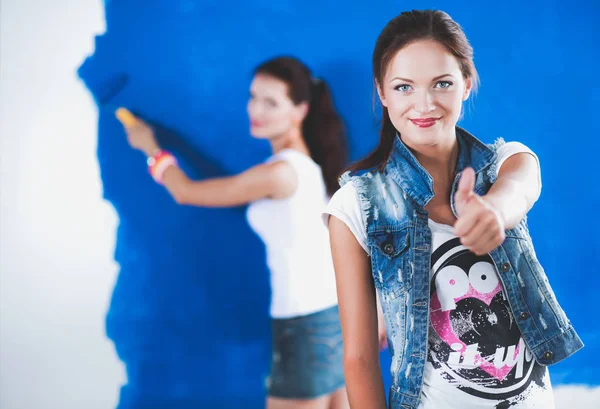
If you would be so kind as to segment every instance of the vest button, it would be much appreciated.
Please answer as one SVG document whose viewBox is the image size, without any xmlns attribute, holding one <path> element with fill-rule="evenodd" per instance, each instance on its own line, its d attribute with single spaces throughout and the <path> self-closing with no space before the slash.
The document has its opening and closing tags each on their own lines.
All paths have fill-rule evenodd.
<svg viewBox="0 0 600 409">
<path fill-rule="evenodd" d="M 501 271 L 505 273 L 509 271 L 510 269 L 510 264 L 508 263 L 503 263 L 501 266 Z"/>
<path fill-rule="evenodd" d="M 519 317 L 521 321 L 522 320 L 527 320 L 525 319 L 529 318 L 530 314 L 527 312 L 522 312 Z"/>
<path fill-rule="evenodd" d="M 386 243 L 383 249 L 386 254 L 391 255 L 393 253 L 394 249 L 393 245 L 388 243 L 387 245 Z"/>
<path fill-rule="evenodd" d="M 543 357 L 545 360 L 549 360 L 552 359 L 553 355 L 554 354 L 550 351 L 546 351 L 543 355 Z"/>
</svg>

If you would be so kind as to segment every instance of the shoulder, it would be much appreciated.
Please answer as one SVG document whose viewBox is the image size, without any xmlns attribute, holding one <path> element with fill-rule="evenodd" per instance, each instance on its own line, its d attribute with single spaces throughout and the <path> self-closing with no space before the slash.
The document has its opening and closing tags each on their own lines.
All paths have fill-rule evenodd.
<svg viewBox="0 0 600 409">
<path fill-rule="evenodd" d="M 279 158 L 274 161 L 259 165 L 256 167 L 260 167 L 263 174 L 269 179 L 276 183 L 295 183 L 297 178 L 297 174 L 295 168 L 289 161 Z"/>
<path fill-rule="evenodd" d="M 249 170 L 255 173 L 259 173 L 263 175 L 268 177 L 277 179 L 294 173 L 294 168 L 288 161 L 280 159 L 275 159 L 277 160 L 270 161 L 256 165 Z"/>
<path fill-rule="evenodd" d="M 341 187 L 343 187 L 351 181 L 356 189 L 361 184 L 369 183 L 380 176 L 380 172 L 375 168 L 370 168 L 372 169 L 367 169 L 355 171 L 347 171 L 340 176 L 339 181 Z"/>
<path fill-rule="evenodd" d="M 488 147 L 494 151 L 495 155 L 495 159 L 493 163 L 489 168 L 487 173 L 492 182 L 496 180 L 501 167 L 507 160 L 515 155 L 523 153 L 530 155 L 534 159 L 539 171 L 539 160 L 537 156 L 528 146 L 521 142 L 517 141 L 512 141 L 506 142 L 503 138 L 499 137 L 493 144 L 489 144 Z"/>
<path fill-rule="evenodd" d="M 535 155 L 531 149 L 522 142 L 514 141 L 506 142 L 497 149 L 497 153 L 499 160 L 507 158 L 515 154 L 522 153 L 526 153 L 530 154 Z"/>
<path fill-rule="evenodd" d="M 294 167 L 285 161 L 278 160 L 261 164 L 253 167 L 243 174 L 239 175 L 240 181 L 250 186 L 263 190 L 266 196 L 275 199 L 282 199 L 291 196 L 295 191 L 297 187 L 297 174 Z"/>
<path fill-rule="evenodd" d="M 355 186 L 352 180 L 349 180 L 341 186 L 333 195 L 330 201 L 330 205 L 337 206 L 353 202 L 357 202 L 357 191 Z"/>
<path fill-rule="evenodd" d="M 517 153 L 529 153 L 533 154 L 533 151 L 527 146 L 523 143 L 518 141 L 512 141 L 506 142 L 503 137 L 499 137 L 492 143 L 486 145 L 496 153 L 499 158 L 506 157 L 513 155 Z"/>
</svg>

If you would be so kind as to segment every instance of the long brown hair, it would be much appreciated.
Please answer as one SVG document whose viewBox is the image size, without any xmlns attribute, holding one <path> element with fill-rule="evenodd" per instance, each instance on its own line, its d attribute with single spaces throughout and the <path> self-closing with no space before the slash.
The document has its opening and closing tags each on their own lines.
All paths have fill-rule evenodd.
<svg viewBox="0 0 600 409">
<path fill-rule="evenodd" d="M 302 124 L 303 135 L 313 160 L 320 165 L 328 194 L 332 195 L 339 187 L 338 178 L 348 161 L 348 152 L 345 127 L 341 118 L 335 108 L 331 94 L 325 81 L 313 77 L 309 69 L 297 59 L 292 57 L 279 57 L 263 63 L 256 68 L 255 74 L 263 74 L 271 76 L 285 82 L 288 86 L 288 94 L 291 100 L 296 104 L 307 102 L 309 107 L 308 112 Z"/>
<path fill-rule="evenodd" d="M 384 28 L 377 39 L 372 58 L 372 64 L 375 86 L 382 83 L 389 65 L 393 58 L 401 49 L 414 42 L 422 40 L 434 40 L 443 46 L 457 59 L 464 78 L 471 78 L 474 90 L 476 90 L 479 80 L 478 74 L 473 61 L 473 50 L 462 28 L 445 12 L 438 10 L 413 11 L 404 12 L 390 21 Z M 350 167 L 349 171 L 374 168 L 382 169 L 389 158 L 397 132 L 390 119 L 389 113 L 386 107 L 382 106 L 382 113 L 379 143 L 373 152 Z"/>
</svg>

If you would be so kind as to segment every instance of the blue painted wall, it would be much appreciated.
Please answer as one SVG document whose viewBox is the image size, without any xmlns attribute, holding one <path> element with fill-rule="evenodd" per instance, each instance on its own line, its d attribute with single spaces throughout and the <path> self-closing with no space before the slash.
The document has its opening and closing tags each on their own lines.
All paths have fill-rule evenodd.
<svg viewBox="0 0 600 409">
<path fill-rule="evenodd" d="M 268 371 L 269 326 L 267 318 L 269 291 L 263 246 L 245 223 L 244 208 L 219 210 L 179 207 L 147 174 L 143 156 L 128 147 L 121 127 L 111 113 L 115 105 L 124 105 L 160 126 L 159 139 L 179 156 L 182 165 L 194 179 L 240 172 L 268 156 L 268 146 L 249 137 L 245 107 L 252 68 L 265 59 L 282 54 L 292 54 L 307 62 L 316 75 L 328 81 L 350 131 L 352 159 L 358 158 L 375 146 L 377 135 L 372 107 L 371 52 L 378 33 L 389 19 L 405 9 L 442 8 L 463 26 L 473 45 L 483 85 L 461 124 L 487 143 L 499 136 L 524 142 L 540 156 L 544 186 L 542 196 L 530 214 L 530 225 L 538 254 L 563 305 L 588 347 L 551 371 L 554 383 L 600 384 L 598 334 L 595 297 L 599 284 L 597 216 L 600 194 L 596 182 L 600 132 L 597 110 L 600 105 L 600 83 L 598 76 L 600 30 L 595 25 L 600 6 L 588 0 L 559 1 L 506 1 L 492 5 L 474 0 L 455 2 L 413 1 L 346 2 L 327 0 L 261 0 L 233 2 L 177 0 L 133 1 L 105 1 L 107 32 L 96 38 L 96 51 L 83 64 L 78 73 L 98 100 L 109 92 L 107 84 L 118 75 L 128 75 L 128 83 L 106 106 L 100 106 L 98 152 L 105 198 L 113 204 L 120 218 L 115 257 L 121 268 L 107 317 L 107 332 L 128 368 L 129 383 L 122 389 L 120 409 L 168 406 L 175 408 L 222 406 L 227 407 L 260 407 L 264 397 L 262 376 Z M 383 366 L 389 366 L 389 359 L 383 355 Z"/>
</svg>

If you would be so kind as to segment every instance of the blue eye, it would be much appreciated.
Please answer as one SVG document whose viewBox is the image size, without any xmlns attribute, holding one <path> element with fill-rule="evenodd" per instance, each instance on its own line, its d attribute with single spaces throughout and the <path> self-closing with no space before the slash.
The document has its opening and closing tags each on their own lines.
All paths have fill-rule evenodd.
<svg viewBox="0 0 600 409">
<path fill-rule="evenodd" d="M 397 86 L 396 85 L 395 90 L 403 92 L 408 92 L 411 90 L 411 86 L 408 84 L 401 84 Z"/>
<path fill-rule="evenodd" d="M 440 81 L 436 83 L 436 88 L 446 89 L 453 85 L 453 83 L 448 81 Z"/>
</svg>

